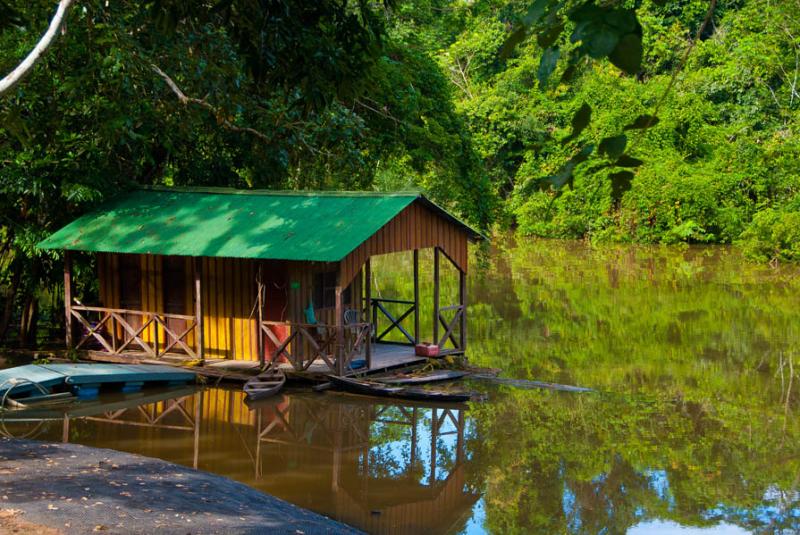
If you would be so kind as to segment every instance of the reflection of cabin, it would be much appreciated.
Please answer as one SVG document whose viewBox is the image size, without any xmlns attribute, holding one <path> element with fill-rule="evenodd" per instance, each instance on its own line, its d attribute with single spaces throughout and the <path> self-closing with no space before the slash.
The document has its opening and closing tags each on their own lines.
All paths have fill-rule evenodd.
<svg viewBox="0 0 800 535">
<path fill-rule="evenodd" d="M 93 212 L 78 219 L 39 244 L 41 248 L 66 250 L 65 291 L 68 346 L 88 350 L 92 358 L 117 361 L 148 359 L 231 359 L 268 362 L 288 361 L 301 371 L 315 362 L 338 374 L 346 373 L 352 360 L 363 356 L 371 369 L 414 360 L 412 345 L 420 341 L 419 249 L 434 248 L 433 334 L 445 353 L 463 353 L 466 346 L 466 281 L 468 244 L 481 236 L 420 194 L 403 194 L 243 191 L 219 189 L 150 188 L 121 195 Z M 372 299 L 370 257 L 404 251 L 412 251 L 414 262 L 414 300 Z M 94 253 L 99 279 L 99 303 L 88 305 L 72 299 L 70 251 Z M 459 303 L 443 306 L 439 301 L 440 257 L 448 258 L 459 274 Z M 389 330 L 401 334 L 406 345 L 384 344 Z M 404 313 L 392 315 L 385 303 L 405 305 Z M 379 315 L 388 321 L 388 327 L 378 332 L 374 325 Z"/>
<path fill-rule="evenodd" d="M 318 396 L 292 396 L 287 403 L 271 403 L 257 409 L 258 443 L 256 449 L 257 475 L 267 486 L 254 485 L 269 493 L 295 493 L 281 495 L 284 499 L 313 509 L 370 533 L 416 534 L 421 533 L 459 533 L 469 512 L 480 497 L 468 480 L 466 470 L 468 464 L 466 407 L 461 406 L 439 407 L 393 401 L 378 404 L 355 396 L 340 396 L 321 401 Z M 301 487 L 291 482 L 298 477 L 296 467 L 303 467 L 307 480 Z M 316 488 L 313 501 L 309 501 L 307 485 Z M 329 499 L 325 499 L 323 489 L 330 488 Z"/>
<path fill-rule="evenodd" d="M 53 408 L 12 411 L 7 414 L 4 431 L 35 439 L 72 441 L 95 447 L 112 447 L 225 475 L 267 493 L 334 518 L 370 533 L 429 534 L 461 532 L 472 508 L 479 498 L 480 482 L 471 479 L 470 437 L 476 438 L 465 406 L 454 404 L 444 407 L 391 400 L 376 401 L 361 396 L 304 394 L 279 395 L 258 403 L 252 410 L 243 402 L 244 394 L 241 390 L 206 389 L 200 390 L 184 387 L 172 391 L 113 394 L 65 411 Z M 42 425 L 33 418 L 53 420 L 50 425 Z"/>
</svg>

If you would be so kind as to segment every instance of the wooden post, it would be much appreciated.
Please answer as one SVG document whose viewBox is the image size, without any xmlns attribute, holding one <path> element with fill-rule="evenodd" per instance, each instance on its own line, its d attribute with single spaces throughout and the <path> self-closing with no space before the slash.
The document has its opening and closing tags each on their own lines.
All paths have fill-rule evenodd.
<svg viewBox="0 0 800 535">
<path fill-rule="evenodd" d="M 365 301 L 366 313 L 365 318 L 367 322 L 370 322 L 372 306 L 372 287 L 371 264 L 371 259 L 367 258 L 364 269 L 365 275 L 365 282 L 364 286 L 365 294 Z M 372 330 L 375 326 L 371 324 L 369 327 L 370 330 L 366 338 L 366 347 L 365 356 L 367 369 L 371 369 L 372 363 L 372 347 L 371 349 Z"/>
<path fill-rule="evenodd" d="M 264 334 L 262 330 L 263 326 L 263 298 L 264 288 L 262 280 L 262 266 L 259 262 L 257 277 L 257 319 L 256 317 L 257 325 L 256 327 L 258 359 L 261 370 L 265 365 L 265 345 Z M 274 364 L 271 358 L 270 367 Z"/>
<path fill-rule="evenodd" d="M 336 356 L 335 354 L 336 374 L 343 377 L 345 368 L 344 363 L 344 339 L 343 316 L 343 291 L 341 285 L 337 284 L 335 291 L 335 317 L 336 339 Z"/>
<path fill-rule="evenodd" d="M 459 268 L 459 305 L 461 306 L 460 315 L 460 326 L 459 341 L 460 349 L 463 353 L 466 351 L 467 335 L 466 336 L 467 328 L 467 300 L 466 273 Z"/>
<path fill-rule="evenodd" d="M 420 344 L 420 325 L 419 302 L 419 252 L 417 248 L 413 252 L 413 274 L 414 296 L 414 336 L 415 344 Z"/>
<path fill-rule="evenodd" d="M 64 252 L 64 293 L 65 315 L 65 330 L 66 328 L 65 338 L 67 349 L 73 349 L 73 343 L 72 314 L 71 310 L 72 294 L 71 258 L 69 250 Z"/>
<path fill-rule="evenodd" d="M 195 337 L 197 346 L 197 357 L 200 361 L 204 361 L 204 333 L 203 312 L 201 286 L 201 259 L 198 257 L 194 257 L 194 278 L 195 308 L 196 333 Z"/>
<path fill-rule="evenodd" d="M 438 247 L 434 247 L 434 280 L 433 297 L 434 301 L 433 306 L 433 344 L 439 344 L 439 322 L 440 312 L 439 308 L 440 304 L 440 252 Z"/>
</svg>

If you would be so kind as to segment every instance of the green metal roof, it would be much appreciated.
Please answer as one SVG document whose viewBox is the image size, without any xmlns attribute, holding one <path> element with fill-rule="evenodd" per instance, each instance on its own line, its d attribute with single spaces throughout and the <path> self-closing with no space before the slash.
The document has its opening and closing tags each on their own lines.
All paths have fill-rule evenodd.
<svg viewBox="0 0 800 535">
<path fill-rule="evenodd" d="M 418 193 L 316 192 L 290 192 L 212 189 L 147 188 L 121 195 L 71 223 L 38 244 L 40 248 L 99 252 L 316 261 L 339 261 L 413 202 L 421 202 L 463 228 L 475 240 L 479 234 Z"/>
</svg>

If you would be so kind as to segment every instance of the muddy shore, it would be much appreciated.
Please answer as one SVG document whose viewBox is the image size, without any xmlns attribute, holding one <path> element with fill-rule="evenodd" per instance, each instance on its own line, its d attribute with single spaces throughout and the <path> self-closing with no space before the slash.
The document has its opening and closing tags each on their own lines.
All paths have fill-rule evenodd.
<svg viewBox="0 0 800 535">
<path fill-rule="evenodd" d="M 352 534 L 361 532 L 323 516 L 295 506 L 224 477 L 176 465 L 160 460 L 109 450 L 70 444 L 59 444 L 4 438 L 0 440 L 0 533 L 26 532 L 32 526 L 42 526 L 38 533 L 173 533 L 190 534 L 233 533 Z"/>
</svg>

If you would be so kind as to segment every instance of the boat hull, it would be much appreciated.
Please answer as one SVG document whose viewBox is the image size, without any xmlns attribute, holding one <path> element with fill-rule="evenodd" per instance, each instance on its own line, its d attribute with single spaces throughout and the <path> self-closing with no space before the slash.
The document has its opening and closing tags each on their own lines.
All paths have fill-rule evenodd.
<svg viewBox="0 0 800 535">
<path fill-rule="evenodd" d="M 354 393 L 365 395 L 420 401 L 459 402 L 463 403 L 473 399 L 473 394 L 469 392 L 453 392 L 431 391 L 418 388 L 389 385 L 372 381 L 367 381 L 343 377 L 330 376 L 331 383 L 344 390 Z"/>
</svg>

